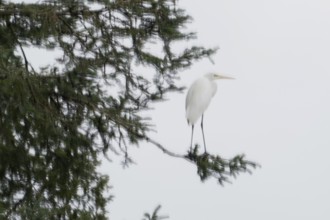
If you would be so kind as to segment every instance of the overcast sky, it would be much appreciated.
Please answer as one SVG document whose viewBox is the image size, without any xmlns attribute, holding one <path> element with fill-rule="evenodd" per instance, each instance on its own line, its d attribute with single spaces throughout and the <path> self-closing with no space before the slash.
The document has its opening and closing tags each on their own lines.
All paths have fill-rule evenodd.
<svg viewBox="0 0 330 220">
<path fill-rule="evenodd" d="M 308 220 L 312 219 L 325 220 L 330 219 L 330 159 L 330 2 L 326 0 L 279 0 L 275 1 L 253 0 L 200 1 L 194 0 L 180 0 L 178 4 L 195 19 L 190 28 L 198 33 L 198 42 L 205 46 L 219 46 L 220 50 L 214 58 L 214 65 L 207 60 L 197 63 L 190 69 L 182 73 L 182 84 L 189 86 L 193 80 L 211 70 L 235 76 L 235 81 L 218 81 L 218 91 L 205 115 L 204 122 L 206 139 L 209 151 L 228 157 L 241 153 L 246 154 L 247 158 L 259 162 L 263 167 L 254 171 L 252 175 L 246 174 L 241 175 L 232 183 L 222 187 L 213 180 L 201 184 L 194 166 L 183 160 L 170 158 L 150 145 L 141 145 L 140 149 L 131 152 L 138 164 L 124 170 L 117 163 L 103 167 L 110 175 L 115 200 L 110 204 L 111 219 L 122 220 L 140 219 L 144 211 L 151 211 L 158 204 L 162 205 L 161 213 L 169 215 L 171 220 L 208 220 L 215 219 L 238 220 L 243 219 L 266 220 L 291 219 Z M 155 105 L 152 115 L 157 131 L 153 137 L 172 150 L 178 152 L 186 152 L 190 142 L 190 129 L 186 123 L 184 108 L 185 94 L 174 94 L 169 96 L 167 102 Z M 202 144 L 201 132 L 198 125 L 195 131 L 195 141 Z"/>
<path fill-rule="evenodd" d="M 236 80 L 218 81 L 218 91 L 205 115 L 204 123 L 207 146 L 210 153 L 218 154 L 228 158 L 243 153 L 250 159 L 261 164 L 262 168 L 255 170 L 252 175 L 244 174 L 223 187 L 213 180 L 202 183 L 196 173 L 195 167 L 186 161 L 168 157 L 150 144 L 141 144 L 140 148 L 130 151 L 137 164 L 123 170 L 118 161 L 110 164 L 105 163 L 101 170 L 109 175 L 112 187 L 111 192 L 115 197 L 109 206 L 110 218 L 116 220 L 134 220 L 141 219 L 145 211 L 151 212 L 158 204 L 162 205 L 161 214 L 168 214 L 171 220 L 210 220 L 214 219 L 237 220 L 245 219 L 262 220 L 296 219 L 303 220 L 330 220 L 330 159 L 330 25 L 330 2 L 326 0 L 278 0 L 274 1 L 256 0 L 222 0 L 216 1 L 180 0 L 177 4 L 195 19 L 189 28 L 198 32 L 198 43 L 204 46 L 219 46 L 220 49 L 214 58 L 215 65 L 206 60 L 197 63 L 189 70 L 181 73 L 181 84 L 188 86 L 198 77 L 210 71 L 221 72 L 234 76 Z M 184 108 L 185 94 L 172 94 L 167 97 L 168 101 L 155 105 L 151 114 L 157 133 L 153 133 L 152 137 L 174 152 L 183 153 L 189 148 L 191 131 L 186 122 Z M 202 144 L 201 130 L 196 125 L 195 134 L 195 142 Z M 35 62 L 42 62 L 40 55 L 35 57 Z"/>
</svg>

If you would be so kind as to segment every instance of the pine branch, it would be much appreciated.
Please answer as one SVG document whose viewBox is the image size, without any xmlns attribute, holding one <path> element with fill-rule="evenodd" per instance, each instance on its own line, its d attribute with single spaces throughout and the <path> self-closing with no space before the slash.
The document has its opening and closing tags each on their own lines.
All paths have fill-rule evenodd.
<svg viewBox="0 0 330 220">
<path fill-rule="evenodd" d="M 147 138 L 146 134 L 151 128 L 148 119 L 140 116 L 139 112 L 149 108 L 151 103 L 164 100 L 164 95 L 170 92 L 183 90 L 176 85 L 180 70 L 190 67 L 194 61 L 211 56 L 216 50 L 190 46 L 174 53 L 173 42 L 185 42 L 193 38 L 194 33 L 185 33 L 185 26 L 191 18 L 171 0 L 159 1 L 148 0 L 138 1 L 96 1 L 102 8 L 94 11 L 86 1 L 63 1 L 49 0 L 47 4 L 22 4 L 6 3 L 0 5 L 0 73 L 6 73 L 6 78 L 0 81 L 0 131 L 2 159 L 0 169 L 0 208 L 12 209 L 12 217 L 31 219 L 35 215 L 33 207 L 44 213 L 40 219 L 105 219 L 106 213 L 105 209 L 108 199 L 105 192 L 108 188 L 108 178 L 97 171 L 101 154 L 111 153 L 115 155 L 124 155 L 126 163 L 130 163 L 129 146 L 139 144 L 144 140 L 152 144 L 170 156 L 183 159 L 197 165 L 199 175 L 204 179 L 208 176 L 217 177 L 216 169 L 219 165 L 216 157 L 200 155 L 196 151 L 181 155 L 170 151 L 154 140 Z M 57 50 L 61 52 L 61 57 L 55 59 L 55 64 L 34 70 L 25 49 L 25 45 L 47 50 Z M 157 55 L 149 51 L 146 46 L 155 42 L 164 48 Z M 145 67 L 153 72 L 153 76 L 140 72 L 136 65 Z M 12 198 L 21 198 L 24 192 L 29 194 L 16 206 Z M 32 180 L 39 187 L 33 188 L 28 186 Z M 232 167 L 242 167 L 237 161 Z M 32 217 L 22 217 L 29 213 Z"/>
<path fill-rule="evenodd" d="M 156 141 L 147 137 L 144 137 L 145 141 L 152 144 L 159 149 L 164 153 L 172 157 L 184 159 L 197 166 L 197 172 L 201 180 L 204 181 L 209 178 L 212 177 L 216 178 L 218 182 L 222 185 L 226 182 L 231 183 L 230 178 L 236 178 L 238 174 L 247 172 L 251 174 L 252 173 L 251 169 L 254 169 L 261 166 L 257 163 L 245 159 L 245 155 L 238 155 L 230 159 L 224 159 L 218 155 L 214 155 L 207 153 L 198 154 L 199 145 L 195 145 L 195 148 L 189 150 L 186 155 L 179 154 L 172 152 L 167 149 L 162 145 Z"/>
<path fill-rule="evenodd" d="M 10 31 L 12 34 L 12 35 L 15 39 L 15 40 L 19 47 L 23 56 L 24 60 L 25 68 L 27 73 L 29 73 L 29 67 L 28 69 L 29 63 L 24 50 L 21 43 L 17 37 L 17 36 L 14 31 L 12 27 L 10 22 L 7 21 L 7 27 L 9 27 Z"/>
<path fill-rule="evenodd" d="M 144 216 L 145 217 L 141 220 L 160 220 L 167 219 L 170 217 L 168 216 L 159 216 L 158 213 L 161 207 L 161 205 L 158 205 L 155 209 L 151 215 L 149 213 L 145 213 Z"/>
</svg>

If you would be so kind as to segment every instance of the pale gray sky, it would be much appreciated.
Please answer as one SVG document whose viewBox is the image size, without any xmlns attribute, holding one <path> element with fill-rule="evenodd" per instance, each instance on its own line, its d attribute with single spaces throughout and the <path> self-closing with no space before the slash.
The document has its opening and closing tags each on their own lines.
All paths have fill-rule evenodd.
<svg viewBox="0 0 330 220">
<path fill-rule="evenodd" d="M 142 143 L 139 149 L 133 149 L 130 153 L 138 164 L 123 170 L 119 163 L 104 164 L 101 170 L 110 175 L 111 193 L 116 196 L 109 206 L 110 218 L 117 220 L 132 220 L 141 219 L 145 211 L 151 212 L 159 203 L 163 206 L 161 212 L 169 215 L 171 220 L 208 220 L 215 219 L 238 220 L 244 219 L 265 220 L 291 219 L 308 220 L 312 219 L 323 220 L 330 220 L 330 162 L 329 157 L 330 149 L 330 2 L 326 0 L 279 0 L 275 1 L 253 0 L 237 0 L 213 1 L 181 0 L 177 3 L 195 19 L 189 28 L 199 33 L 197 42 L 205 46 L 219 46 L 220 50 L 214 58 L 214 65 L 207 60 L 197 63 L 189 70 L 182 73 L 181 85 L 189 86 L 193 80 L 209 71 L 216 71 L 235 76 L 236 80 L 218 82 L 218 91 L 205 115 L 204 123 L 206 139 L 209 151 L 227 157 L 243 153 L 250 159 L 260 163 L 263 167 L 254 171 L 252 175 L 247 174 L 241 175 L 232 183 L 221 187 L 214 179 L 201 184 L 194 166 L 183 160 L 168 157 L 151 145 Z M 166 102 L 156 104 L 151 114 L 158 133 L 151 134 L 154 138 L 174 152 L 183 153 L 188 149 L 190 142 L 190 129 L 186 123 L 184 108 L 185 94 L 171 94 Z M 202 144 L 201 132 L 199 128 L 195 130 L 195 141 Z M 35 57 L 35 62 L 42 62 L 40 55 Z"/>
<path fill-rule="evenodd" d="M 198 63 L 189 70 L 182 73 L 182 84 L 188 86 L 199 76 L 210 71 L 217 71 L 236 76 L 236 81 L 218 81 L 218 91 L 205 115 L 205 130 L 208 149 L 212 152 L 228 157 L 244 152 L 247 157 L 262 164 L 262 168 L 254 171 L 252 175 L 241 175 L 232 183 L 222 187 L 212 180 L 202 184 L 196 174 L 195 167 L 184 161 L 168 157 L 150 145 L 141 145 L 140 149 L 131 152 L 138 164 L 124 170 L 118 164 L 111 164 L 103 168 L 109 172 L 113 187 L 112 191 L 116 197 L 110 205 L 111 219 L 126 220 L 140 219 L 144 211 L 150 211 L 158 204 L 162 204 L 162 213 L 169 214 L 171 220 L 184 220 L 219 219 L 234 220 L 243 219 L 266 220 L 291 219 L 308 220 L 312 219 L 325 220 L 330 219 L 330 162 L 329 158 L 330 148 L 330 2 L 325 0 L 284 0 L 270 1 L 258 0 L 212 1 L 182 0 L 178 3 L 195 19 L 190 28 L 198 32 L 198 43 L 207 46 L 219 46 L 220 50 L 214 58 L 214 66 L 207 60 Z M 164 145 L 176 152 L 185 152 L 189 146 L 190 136 L 190 129 L 186 123 L 184 108 L 185 94 L 174 94 L 168 97 L 169 101 L 156 105 L 152 115 L 158 133 L 152 135 Z M 202 144 L 201 130 L 196 129 L 195 141 Z"/>
</svg>

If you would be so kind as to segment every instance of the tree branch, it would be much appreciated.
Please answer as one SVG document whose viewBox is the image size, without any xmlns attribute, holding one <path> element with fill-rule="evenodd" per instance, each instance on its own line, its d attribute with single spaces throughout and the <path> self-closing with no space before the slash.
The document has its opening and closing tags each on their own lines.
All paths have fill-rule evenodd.
<svg viewBox="0 0 330 220">
<path fill-rule="evenodd" d="M 7 28 L 8 26 L 10 30 L 13 36 L 13 37 L 19 46 L 23 56 L 25 65 L 25 70 L 26 68 L 27 73 L 29 73 L 29 71 L 28 67 L 29 63 L 28 61 L 25 53 L 21 43 L 18 39 L 12 27 L 10 22 L 8 20 L 7 24 Z"/>
<path fill-rule="evenodd" d="M 230 159 L 224 159 L 218 155 L 213 155 L 206 153 L 198 154 L 199 145 L 195 145 L 195 148 L 191 149 L 186 155 L 177 154 L 168 150 L 162 145 L 156 141 L 147 137 L 143 137 L 144 140 L 152 144 L 158 148 L 166 154 L 173 157 L 184 159 L 197 166 L 197 172 L 203 182 L 210 177 L 216 178 L 218 182 L 222 185 L 226 182 L 232 183 L 229 179 L 233 177 L 236 178 L 238 174 L 246 172 L 252 174 L 251 168 L 261 167 L 258 163 L 246 160 L 244 155 L 237 155 Z"/>
<path fill-rule="evenodd" d="M 174 153 L 168 150 L 159 143 L 154 140 L 147 137 L 143 138 L 149 143 L 151 143 L 158 148 L 163 151 L 163 153 L 167 154 L 168 155 L 173 157 L 187 159 L 185 155 L 182 155 Z"/>
</svg>

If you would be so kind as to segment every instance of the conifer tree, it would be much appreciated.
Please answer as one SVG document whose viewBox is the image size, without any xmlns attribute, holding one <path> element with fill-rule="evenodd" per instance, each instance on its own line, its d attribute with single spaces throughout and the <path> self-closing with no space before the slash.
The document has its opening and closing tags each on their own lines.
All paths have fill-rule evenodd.
<svg viewBox="0 0 330 220">
<path fill-rule="evenodd" d="M 106 205 L 110 201 L 108 176 L 96 171 L 102 157 L 109 154 L 122 156 L 125 163 L 130 163 L 129 147 L 146 141 L 161 149 L 167 155 L 184 159 L 196 165 L 198 174 L 203 181 L 213 175 L 221 184 L 230 177 L 257 165 L 247 161 L 240 155 L 228 160 L 216 155 L 198 154 L 198 146 L 185 155 L 179 155 L 169 151 L 162 145 L 148 137 L 151 122 L 140 116 L 140 112 L 147 109 L 155 101 L 161 101 L 166 93 L 184 89 L 175 85 L 180 71 L 190 67 L 195 61 L 212 55 L 217 50 L 194 46 L 188 46 L 180 51 L 174 49 L 173 45 L 178 42 L 185 42 L 195 38 L 195 33 L 185 32 L 184 27 L 192 20 L 183 10 L 177 7 L 175 0 L 49 0 L 33 4 L 18 4 L 0 0 L 0 219 L 107 219 Z M 61 51 L 61 56 L 56 59 L 56 64 L 36 68 L 31 62 L 25 50 L 32 48 Z M 146 72 L 139 71 L 138 66 L 143 66 Z M 153 47 L 161 48 L 156 52 Z"/>
</svg>

